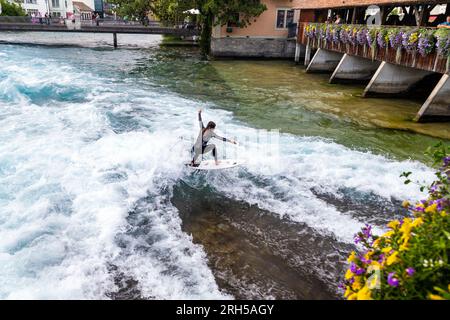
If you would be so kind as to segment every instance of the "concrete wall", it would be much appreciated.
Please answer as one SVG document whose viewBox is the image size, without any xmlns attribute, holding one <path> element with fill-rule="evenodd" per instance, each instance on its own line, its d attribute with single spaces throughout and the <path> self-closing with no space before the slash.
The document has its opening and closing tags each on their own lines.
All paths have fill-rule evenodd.
<svg viewBox="0 0 450 320">
<path fill-rule="evenodd" d="M 295 57 L 296 41 L 294 40 L 280 39 L 254 38 L 236 38 L 228 37 L 226 38 L 212 38 L 211 45 L 211 55 L 215 57 L 232 57 L 255 58 L 288 58 L 290 59 Z"/>
</svg>

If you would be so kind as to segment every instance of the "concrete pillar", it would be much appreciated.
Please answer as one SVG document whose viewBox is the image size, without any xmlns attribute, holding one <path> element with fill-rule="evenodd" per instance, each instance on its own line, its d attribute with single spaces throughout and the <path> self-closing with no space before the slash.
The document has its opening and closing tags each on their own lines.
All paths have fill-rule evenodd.
<svg viewBox="0 0 450 320">
<path fill-rule="evenodd" d="M 375 73 L 368 85 L 365 89 L 363 95 L 364 97 L 382 94 L 383 95 L 399 95 L 406 92 L 415 84 L 431 73 L 427 71 L 395 65 L 383 61 Z"/>
<path fill-rule="evenodd" d="M 450 120 L 450 75 L 444 74 L 426 101 L 421 108 L 416 117 L 415 120 L 420 122 L 433 121 L 446 121 Z"/>
<path fill-rule="evenodd" d="M 323 49 L 319 48 L 309 64 L 306 70 L 308 72 L 318 72 L 316 73 L 322 72 L 326 73 L 329 72 L 333 72 L 339 63 L 342 58 L 343 53 L 336 52 Z"/>
<path fill-rule="evenodd" d="M 305 46 L 299 43 L 296 43 L 295 58 L 295 62 L 298 63 L 300 62 L 300 58 L 304 56 L 305 54 Z"/>
<path fill-rule="evenodd" d="M 113 33 L 113 40 L 114 48 L 117 48 L 118 47 L 117 40 L 117 33 Z"/>
<path fill-rule="evenodd" d="M 367 59 L 355 56 L 344 54 L 344 55 L 335 70 L 330 79 L 329 83 L 336 83 L 340 81 L 363 81 L 370 80 L 382 62 L 378 61 L 374 61 Z"/>
<path fill-rule="evenodd" d="M 311 60 L 311 53 L 312 49 L 310 44 L 310 40 L 308 40 L 305 51 L 305 58 L 304 65 L 307 66 L 308 66 Z"/>
</svg>

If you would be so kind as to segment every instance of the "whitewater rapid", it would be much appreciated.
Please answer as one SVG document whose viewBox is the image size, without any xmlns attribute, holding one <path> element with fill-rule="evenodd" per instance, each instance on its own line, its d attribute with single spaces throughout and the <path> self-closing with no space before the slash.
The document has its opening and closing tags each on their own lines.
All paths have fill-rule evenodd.
<svg viewBox="0 0 450 320">
<path fill-rule="evenodd" d="M 318 193 L 340 198 L 356 193 L 376 197 L 386 202 L 417 199 L 423 196 L 415 185 L 404 186 L 399 176 L 404 171 L 413 171 L 417 179 L 428 182 L 433 178 L 431 170 L 418 162 L 393 160 L 366 152 L 356 151 L 317 137 L 304 137 L 260 131 L 235 120 L 232 113 L 217 109 L 213 105 L 185 98 L 163 88 L 127 77 L 125 67 L 114 69 L 114 57 L 108 60 L 110 69 L 104 71 L 102 66 L 84 65 L 84 55 L 64 59 L 64 49 L 10 46 L 0 46 L 0 299 L 85 299 L 108 298 L 110 294 L 118 290 L 117 279 L 125 276 L 134 279 L 143 298 L 172 299 L 215 299 L 232 297 L 219 289 L 201 246 L 193 243 L 191 236 L 182 232 L 177 208 L 170 202 L 172 189 L 181 179 L 193 185 L 207 182 L 215 191 L 233 199 L 250 203 L 296 222 L 301 222 L 322 233 L 330 234 L 340 241 L 351 244 L 353 236 L 365 223 L 355 212 L 343 211 L 319 197 Z M 218 142 L 219 154 L 247 159 L 246 165 L 238 169 L 197 175 L 183 166 L 189 156 L 189 148 L 198 131 L 196 119 L 198 107 L 204 108 L 204 121 L 213 120 L 218 124 L 218 132 L 242 142 L 238 149 Z M 280 143 L 277 154 L 257 155 L 254 150 L 272 150 L 274 141 Z M 85 54 L 101 55 L 86 49 L 78 49 Z M 50 50 L 61 50 L 61 54 L 49 54 Z"/>
</svg>

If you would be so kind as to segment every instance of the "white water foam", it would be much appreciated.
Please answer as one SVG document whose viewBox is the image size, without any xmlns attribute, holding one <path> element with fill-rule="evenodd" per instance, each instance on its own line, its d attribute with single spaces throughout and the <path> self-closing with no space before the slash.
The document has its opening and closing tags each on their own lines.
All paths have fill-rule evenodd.
<svg viewBox="0 0 450 320">
<path fill-rule="evenodd" d="M 106 298 L 108 293 L 117 291 L 114 275 L 108 268 L 113 264 L 122 273 L 138 282 L 137 287 L 144 298 L 229 298 L 218 289 L 202 248 L 192 243 L 192 238 L 182 232 L 177 210 L 169 201 L 171 189 L 181 178 L 192 183 L 192 174 L 182 166 L 189 154 L 190 139 L 197 134 L 196 113 L 198 103 L 172 94 L 135 87 L 130 80 L 112 82 L 98 75 L 87 73 L 64 61 L 22 60 L 16 58 L 10 49 L 5 53 L 8 63 L 0 64 L 0 73 L 7 76 L 0 80 L 0 213 L 0 298 Z M 423 196 L 414 186 L 402 186 L 399 176 L 402 171 L 414 171 L 423 180 L 430 181 L 432 174 L 428 168 L 416 162 L 391 160 L 368 153 L 355 151 L 327 140 L 281 135 L 280 140 L 280 158 L 267 156 L 262 157 L 244 149 L 239 155 L 250 160 L 242 169 L 206 174 L 208 183 L 222 193 L 234 199 L 241 200 L 336 236 L 339 240 L 348 242 L 363 223 L 347 212 L 343 212 L 315 196 L 313 189 L 339 196 L 342 188 L 352 188 L 387 199 L 414 199 Z M 255 134 L 256 130 L 234 120 L 231 113 L 207 108 L 204 117 L 206 122 L 212 118 L 219 124 L 218 130 L 242 140 Z M 129 214 L 146 198 L 138 213 L 149 221 L 152 240 L 130 233 Z M 58 101 L 64 98 L 59 91 L 73 86 L 84 95 L 85 100 L 77 102 Z M 61 88 L 49 94 L 46 102 L 35 103 L 34 93 L 42 94 L 54 87 Z M 225 153 L 222 143 L 217 143 L 221 156 Z M 39 76 L 54 69 L 54 75 Z M 118 237 L 127 244 L 119 244 Z"/>
</svg>

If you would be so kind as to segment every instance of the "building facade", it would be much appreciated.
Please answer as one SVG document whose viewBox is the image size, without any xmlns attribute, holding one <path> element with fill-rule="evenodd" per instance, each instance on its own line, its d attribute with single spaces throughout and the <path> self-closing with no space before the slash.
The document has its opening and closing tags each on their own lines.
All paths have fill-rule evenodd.
<svg viewBox="0 0 450 320">
<path fill-rule="evenodd" d="M 73 13 L 73 9 L 72 0 L 15 0 L 16 3 L 19 3 L 28 15 L 38 15 L 45 16 L 46 13 L 53 17 L 62 17 L 66 18 L 70 17 Z"/>
<path fill-rule="evenodd" d="M 252 23 L 246 27 L 242 28 L 230 24 L 223 26 L 218 26 L 213 29 L 211 44 L 211 55 L 218 57 L 249 57 L 272 58 L 290 58 L 294 57 L 295 51 L 295 35 L 290 35 L 290 30 L 296 30 L 295 24 L 298 19 L 298 11 L 293 10 L 298 4 L 298 0 L 262 0 L 268 9 L 258 17 L 256 17 Z"/>
</svg>

